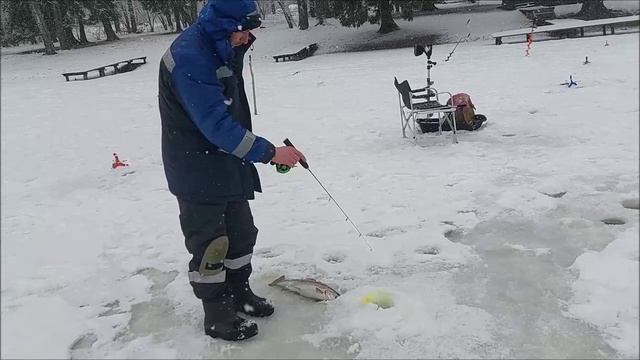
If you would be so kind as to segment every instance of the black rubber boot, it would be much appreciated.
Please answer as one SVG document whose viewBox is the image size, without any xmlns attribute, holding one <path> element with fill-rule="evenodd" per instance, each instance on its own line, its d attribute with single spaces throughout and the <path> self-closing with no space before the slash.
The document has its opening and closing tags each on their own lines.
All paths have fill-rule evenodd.
<svg viewBox="0 0 640 360">
<path fill-rule="evenodd" d="M 254 317 L 266 317 L 272 315 L 274 312 L 274 307 L 264 298 L 254 294 L 249 285 L 248 281 L 236 284 L 230 284 L 230 289 L 234 299 L 235 310 Z"/>
<path fill-rule="evenodd" d="M 219 338 L 230 341 L 246 340 L 258 334 L 258 325 L 251 321 L 238 316 L 235 311 L 233 301 L 231 295 L 225 295 L 220 300 L 213 302 L 203 302 L 205 316 L 204 321 L 204 326 L 205 334 L 214 338 Z"/>
</svg>

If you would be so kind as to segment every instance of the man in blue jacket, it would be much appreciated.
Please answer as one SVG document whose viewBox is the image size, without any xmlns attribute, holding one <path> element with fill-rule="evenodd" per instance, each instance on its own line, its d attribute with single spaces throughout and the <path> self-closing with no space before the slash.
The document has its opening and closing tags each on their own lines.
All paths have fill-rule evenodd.
<svg viewBox="0 0 640 360">
<path fill-rule="evenodd" d="M 253 163 L 274 163 L 292 166 L 305 157 L 293 147 L 276 147 L 267 140 L 252 133 L 251 116 L 242 78 L 243 56 L 255 39 L 249 31 L 261 25 L 254 1 L 245 0 L 210 0 L 203 9 L 196 23 L 185 30 L 172 44 L 161 59 L 159 77 L 159 106 L 162 123 L 162 153 L 165 172 L 170 191 L 177 197 L 180 211 L 180 221 L 187 249 L 192 256 L 188 276 L 195 295 L 203 301 L 205 334 L 227 340 L 242 340 L 257 335 L 257 324 L 236 315 L 241 312 L 251 316 L 263 317 L 271 315 L 274 309 L 269 302 L 253 293 L 248 282 L 252 269 L 251 258 L 258 231 L 254 224 L 248 201 L 254 199 L 254 191 L 261 191 L 258 174 Z"/>
</svg>

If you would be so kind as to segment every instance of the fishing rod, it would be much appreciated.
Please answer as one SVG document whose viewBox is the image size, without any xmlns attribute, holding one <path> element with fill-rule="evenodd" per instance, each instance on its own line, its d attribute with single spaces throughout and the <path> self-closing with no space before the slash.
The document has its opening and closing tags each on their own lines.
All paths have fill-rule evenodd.
<svg viewBox="0 0 640 360">
<path fill-rule="evenodd" d="M 447 62 L 448 62 L 458 46 L 463 39 L 467 39 L 470 37 L 471 33 L 470 31 L 467 36 L 464 38 L 460 38 L 452 50 L 444 61 Z"/>
<path fill-rule="evenodd" d="M 333 202 L 339 209 L 345 217 L 345 220 L 351 223 L 351 224 L 368 246 L 370 251 L 374 251 L 371 246 L 363 234 L 335 199 L 318 178 L 313 172 L 310 168 L 307 162 L 301 159 L 299 162 L 302 166 L 304 168 L 309 171 L 309 172 L 320 186 Z M 281 164 L 273 164 L 276 166 L 276 170 L 280 173 L 285 173 L 289 171 L 291 167 Z M 295 147 L 288 138 L 283 141 L 286 146 Z"/>
<path fill-rule="evenodd" d="M 464 38 L 460 38 L 452 50 L 444 61 L 447 62 L 448 62 L 458 46 L 463 39 L 465 40 L 471 37 L 471 32 L 469 32 L 467 36 Z M 469 24 L 471 20 L 471 19 L 469 18 L 466 23 L 467 28 Z"/>
<path fill-rule="evenodd" d="M 251 52 L 249 55 L 249 65 L 252 82 L 253 101 L 254 105 L 254 115 L 258 115 L 256 96 L 255 79 L 252 64 L 252 55 L 254 48 L 253 43 L 250 48 Z"/>
</svg>

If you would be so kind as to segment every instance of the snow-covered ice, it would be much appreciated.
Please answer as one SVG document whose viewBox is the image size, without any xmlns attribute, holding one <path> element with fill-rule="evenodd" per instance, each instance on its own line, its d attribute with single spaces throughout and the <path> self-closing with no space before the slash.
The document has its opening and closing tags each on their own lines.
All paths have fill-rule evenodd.
<svg viewBox="0 0 640 360">
<path fill-rule="evenodd" d="M 282 23 L 271 22 L 272 27 L 257 31 L 254 61 L 259 115 L 254 117 L 254 131 L 276 143 L 288 136 L 307 156 L 311 168 L 366 236 L 372 252 L 309 174 L 299 167 L 282 176 L 269 166 L 259 166 L 265 192 L 251 203 L 260 235 L 255 251 L 253 284 L 257 293 L 269 297 L 277 309 L 272 319 L 257 319 L 261 334 L 245 343 L 228 343 L 203 336 L 201 306 L 192 294 L 186 275 L 187 255 L 179 226 L 177 203 L 166 187 L 160 153 L 160 125 L 157 107 L 157 68 L 160 57 L 176 35 L 143 34 L 105 45 L 60 52 L 57 56 L 3 55 L 1 72 L 2 268 L 2 358 L 146 358 L 322 358 L 499 358 L 638 358 L 639 112 L 639 33 L 535 42 L 528 58 L 524 42 L 494 46 L 488 38 L 461 44 L 449 62 L 443 62 L 453 45 L 435 45 L 432 78 L 439 90 L 470 93 L 478 111 L 489 119 L 480 131 L 458 133 L 459 144 L 452 144 L 449 135 L 423 135 L 415 142 L 402 138 L 393 76 L 419 87 L 425 83 L 424 59 L 414 57 L 411 49 L 317 55 L 300 62 L 274 63 L 270 56 L 299 40 L 297 30 L 285 30 Z M 288 278 L 314 278 L 333 286 L 343 295 L 333 302 L 313 302 L 266 285 L 283 273 Z M 146 54 L 149 63 L 132 72 L 88 81 L 65 82 L 60 74 Z M 394 306 L 384 309 L 361 301 L 368 292 L 381 290 L 392 295 Z M 113 151 L 130 164 L 128 176 L 110 168 Z M 482 28 L 483 35 L 523 20 L 519 16 Z M 338 44 L 344 44 L 350 30 L 364 36 L 373 29 L 336 29 Z M 561 86 L 572 74 L 579 88 Z M 507 13 L 478 13 L 486 18 Z M 324 31 L 314 27 L 308 39 Z"/>
</svg>

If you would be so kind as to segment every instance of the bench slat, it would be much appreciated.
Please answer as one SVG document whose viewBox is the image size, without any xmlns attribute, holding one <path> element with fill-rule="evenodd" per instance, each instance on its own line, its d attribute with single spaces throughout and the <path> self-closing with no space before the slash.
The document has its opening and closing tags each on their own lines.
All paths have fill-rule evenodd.
<svg viewBox="0 0 640 360">
<path fill-rule="evenodd" d="M 105 70 L 109 67 L 113 67 L 115 72 L 118 73 L 118 67 L 121 64 L 125 65 L 136 64 L 134 61 L 138 60 L 142 60 L 143 65 L 147 63 L 147 56 L 141 56 L 143 57 L 138 57 L 103 66 L 91 69 L 84 71 L 76 72 L 62 73 L 68 82 L 70 76 L 77 76 L 82 75 L 85 80 L 89 79 L 88 78 L 88 73 L 93 71 L 97 71 L 100 77 L 105 76 Z"/>
<path fill-rule="evenodd" d="M 530 33 L 537 33 L 560 30 L 566 30 L 594 26 L 609 25 L 623 23 L 640 22 L 640 16 L 626 16 L 628 17 L 623 17 L 604 19 L 585 21 L 579 24 L 561 24 L 541 26 L 533 29 L 529 28 L 505 31 L 491 34 L 492 38 L 496 38 L 512 36 L 523 35 Z"/>
</svg>

